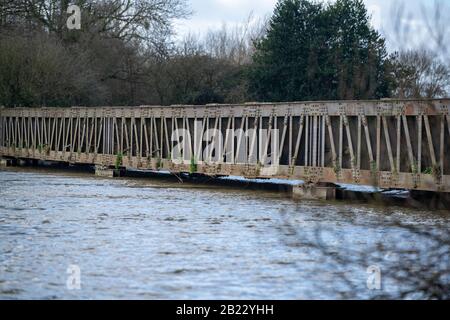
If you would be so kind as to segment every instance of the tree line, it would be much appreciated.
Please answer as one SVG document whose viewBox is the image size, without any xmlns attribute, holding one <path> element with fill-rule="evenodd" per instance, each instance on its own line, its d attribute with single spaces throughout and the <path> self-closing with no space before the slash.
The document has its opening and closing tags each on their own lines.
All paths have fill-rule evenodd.
<svg viewBox="0 0 450 320">
<path fill-rule="evenodd" d="M 330 4 L 307 0 L 279 0 L 270 20 L 256 23 L 251 18 L 241 25 L 208 32 L 200 36 L 188 35 L 181 40 L 174 40 L 174 22 L 178 19 L 188 19 L 190 15 L 187 0 L 80 0 L 73 2 L 81 8 L 81 30 L 70 30 L 66 27 L 68 0 L 0 0 L 0 106 L 13 107 L 105 106 L 110 105 L 120 106 L 224 103 L 321 100 L 400 98 L 434 98 L 447 96 L 450 74 L 448 64 L 433 53 L 425 50 L 404 51 L 389 54 L 383 36 L 371 26 L 369 14 L 362 0 L 338 0 Z"/>
</svg>

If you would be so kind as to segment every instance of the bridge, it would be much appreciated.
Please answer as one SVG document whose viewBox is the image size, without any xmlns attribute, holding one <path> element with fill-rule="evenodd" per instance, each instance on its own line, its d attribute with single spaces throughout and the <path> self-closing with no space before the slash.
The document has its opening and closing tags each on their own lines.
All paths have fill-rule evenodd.
<svg viewBox="0 0 450 320">
<path fill-rule="evenodd" d="M 336 183 L 376 186 L 380 188 L 429 191 L 450 193 L 450 99 L 438 100 L 397 100 L 276 103 L 250 103 L 239 105 L 109 107 L 35 108 L 0 108 L 0 156 L 4 159 L 40 160 L 76 164 L 89 164 L 111 169 L 127 168 L 165 171 L 216 176 L 242 176 L 252 178 L 274 178 L 303 180 L 309 185 Z"/>
</svg>

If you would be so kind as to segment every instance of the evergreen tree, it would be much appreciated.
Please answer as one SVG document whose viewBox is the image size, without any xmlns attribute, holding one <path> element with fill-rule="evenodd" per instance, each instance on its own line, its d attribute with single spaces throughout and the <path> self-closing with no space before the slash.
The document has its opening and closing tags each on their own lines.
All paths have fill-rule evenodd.
<svg viewBox="0 0 450 320">
<path fill-rule="evenodd" d="M 329 51 L 332 65 L 335 70 L 334 75 L 334 81 L 337 99 L 368 99 L 381 98 L 389 96 L 390 82 L 388 76 L 388 58 L 385 41 L 381 36 L 370 24 L 370 16 L 369 16 L 363 0 L 338 0 L 328 8 L 329 16 L 331 20 L 330 24 L 333 31 Z"/>
<path fill-rule="evenodd" d="M 253 65 L 249 73 L 250 89 L 256 99 L 267 101 L 284 101 L 346 99 L 365 99 L 385 97 L 389 95 L 389 87 L 385 41 L 370 25 L 370 18 L 362 0 L 339 0 L 327 6 L 307 0 L 280 0 L 277 5 L 266 35 L 256 46 Z"/>
<path fill-rule="evenodd" d="M 317 4 L 304 0 L 287 0 L 278 2 L 267 33 L 266 37 L 256 44 L 256 51 L 254 57 L 254 65 L 250 73 L 250 88 L 255 94 L 258 99 L 277 101 L 286 101 L 303 100 L 316 97 L 317 91 L 315 84 L 320 76 L 320 66 L 324 51 L 324 45 L 320 38 L 323 33 L 323 8 L 321 4 Z"/>
</svg>

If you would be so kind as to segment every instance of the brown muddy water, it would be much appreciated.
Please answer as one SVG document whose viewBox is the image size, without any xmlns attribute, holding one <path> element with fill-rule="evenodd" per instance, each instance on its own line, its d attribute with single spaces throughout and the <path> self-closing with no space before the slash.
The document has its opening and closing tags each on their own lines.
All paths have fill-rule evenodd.
<svg viewBox="0 0 450 320">
<path fill-rule="evenodd" d="M 287 194 L 280 192 L 184 183 L 166 179 L 99 179 L 90 174 L 42 169 L 14 169 L 0 171 L 0 299 L 315 299 L 370 298 L 383 294 L 395 295 L 402 290 L 402 284 L 382 277 L 383 285 L 380 290 L 369 289 L 367 282 L 371 258 L 351 265 L 341 265 L 319 249 L 304 243 L 304 237 L 315 240 L 319 230 L 325 230 L 324 243 L 333 247 L 337 254 L 351 255 L 357 252 L 383 256 L 377 262 L 382 272 L 386 266 L 382 262 L 395 255 L 398 245 L 418 249 L 426 255 L 429 244 L 418 235 L 389 223 L 395 219 L 430 230 L 449 231 L 450 215 L 447 211 L 421 210 L 340 202 L 293 201 Z M 71 286 L 73 266 L 79 268 L 78 287 Z M 445 264 L 449 257 L 442 257 Z"/>
</svg>

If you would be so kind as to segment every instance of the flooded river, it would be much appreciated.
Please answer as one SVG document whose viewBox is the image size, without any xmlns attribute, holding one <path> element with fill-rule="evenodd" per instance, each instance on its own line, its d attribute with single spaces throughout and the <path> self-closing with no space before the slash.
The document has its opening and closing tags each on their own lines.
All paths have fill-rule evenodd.
<svg viewBox="0 0 450 320">
<path fill-rule="evenodd" d="M 340 202 L 296 202 L 284 193 L 227 188 L 218 186 L 181 183 L 163 179 L 99 179 L 90 174 L 32 169 L 0 171 L 0 299 L 273 299 L 370 298 L 385 292 L 394 293 L 401 290 L 398 285 L 383 278 L 386 266 L 379 261 L 392 263 L 396 248 L 418 248 L 420 252 L 427 252 L 432 245 L 416 234 L 390 223 L 394 218 L 413 226 L 423 227 L 429 231 L 449 230 L 450 216 L 449 212 L 418 210 Z M 347 266 L 333 257 L 353 256 L 357 252 L 371 255 L 366 259 L 357 259 Z M 379 271 L 383 286 L 378 288 L 373 280 L 372 270 Z M 373 260 L 374 249 L 381 260 Z M 441 262 L 448 263 L 448 257 L 440 257 Z M 330 255 L 328 244 L 333 248 Z"/>
</svg>

